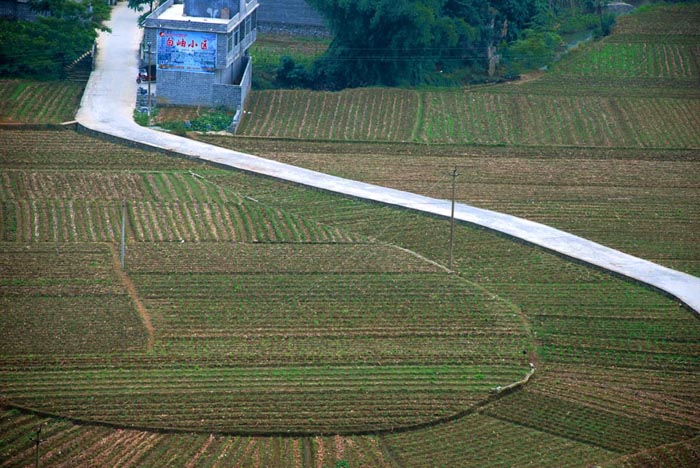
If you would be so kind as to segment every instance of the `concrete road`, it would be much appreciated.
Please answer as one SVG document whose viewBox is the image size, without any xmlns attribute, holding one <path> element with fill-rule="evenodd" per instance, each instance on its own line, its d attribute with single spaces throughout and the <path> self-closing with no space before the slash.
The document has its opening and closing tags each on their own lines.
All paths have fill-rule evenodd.
<svg viewBox="0 0 700 468">
<path fill-rule="evenodd" d="M 113 11 L 110 23 L 111 34 L 101 34 L 98 40 L 97 63 L 86 88 L 77 117 L 79 124 L 87 129 L 121 139 L 135 141 L 153 148 L 163 149 L 233 168 L 318 188 L 345 195 L 448 217 L 451 209 L 450 202 L 336 177 L 264 159 L 251 155 L 224 149 L 138 126 L 133 120 L 137 84 L 135 80 L 138 68 L 138 48 L 142 34 L 137 25 L 137 13 L 128 9 L 125 2 L 120 2 Z M 700 315 L 700 278 L 672 270 L 547 226 L 515 217 L 462 204 L 456 204 L 455 219 L 500 232 L 557 253 L 638 281 L 665 292 L 678 300 Z"/>
</svg>

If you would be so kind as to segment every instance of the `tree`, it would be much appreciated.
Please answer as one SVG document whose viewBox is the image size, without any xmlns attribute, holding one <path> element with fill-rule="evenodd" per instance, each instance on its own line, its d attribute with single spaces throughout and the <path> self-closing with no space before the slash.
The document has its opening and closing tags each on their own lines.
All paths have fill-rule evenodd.
<svg viewBox="0 0 700 468">
<path fill-rule="evenodd" d="M 139 17 L 139 24 L 142 24 L 146 17 L 152 13 L 154 0 L 128 0 L 128 7 L 138 12 L 143 12 Z M 144 6 L 145 8 L 146 3 L 149 7 L 148 11 L 144 12 Z"/>
<path fill-rule="evenodd" d="M 326 18 L 334 38 L 327 52 L 314 66 L 314 81 L 332 89 L 371 85 L 414 85 L 429 82 L 441 73 L 459 69 L 469 69 L 471 77 L 483 77 L 488 67 L 488 47 L 509 28 L 502 28 L 503 23 L 513 25 L 513 35 L 536 13 L 538 2 L 534 0 L 378 0 L 309 0 Z"/>
<path fill-rule="evenodd" d="M 31 77 L 54 79 L 63 77 L 64 67 L 91 48 L 96 38 L 98 29 L 107 30 L 101 23 L 108 18 L 110 11 L 107 5 L 100 0 L 87 0 L 83 2 L 76 2 L 72 0 L 33 0 L 30 5 L 34 10 L 46 14 L 32 21 L 0 20 L 0 76 Z"/>
</svg>

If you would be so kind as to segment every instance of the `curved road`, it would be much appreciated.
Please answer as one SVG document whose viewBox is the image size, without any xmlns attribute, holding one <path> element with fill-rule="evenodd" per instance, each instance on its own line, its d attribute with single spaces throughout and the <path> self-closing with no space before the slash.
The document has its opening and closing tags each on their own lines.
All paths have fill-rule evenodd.
<svg viewBox="0 0 700 468">
<path fill-rule="evenodd" d="M 224 166 L 272 177 L 345 195 L 448 217 L 451 211 L 451 202 L 340 178 L 201 143 L 139 126 L 133 120 L 137 84 L 135 80 L 138 68 L 138 48 L 143 33 L 137 26 L 138 13 L 127 8 L 126 2 L 120 2 L 113 10 L 110 24 L 111 34 L 102 33 L 98 40 L 98 50 L 96 66 L 86 87 L 77 117 L 79 124 L 87 129 L 121 139 L 135 141 L 150 147 L 171 151 Z M 700 316 L 700 278 L 676 271 L 541 224 L 507 215 L 458 203 L 455 208 L 455 218 L 463 222 L 475 224 L 522 240 L 554 252 L 635 280 L 660 290 L 677 299 Z"/>
</svg>

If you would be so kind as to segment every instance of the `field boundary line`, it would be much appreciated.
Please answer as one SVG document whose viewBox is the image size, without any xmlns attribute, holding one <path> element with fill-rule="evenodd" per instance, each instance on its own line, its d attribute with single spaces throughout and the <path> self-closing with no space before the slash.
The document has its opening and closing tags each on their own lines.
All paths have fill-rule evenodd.
<svg viewBox="0 0 700 468">
<path fill-rule="evenodd" d="M 127 291 L 129 296 L 133 301 L 138 314 L 148 334 L 147 347 L 147 351 L 152 351 L 154 347 L 155 337 L 155 331 L 151 321 L 151 317 L 139 297 L 135 286 L 133 282 L 121 267 L 120 258 L 115 246 L 110 243 L 109 247 L 112 254 L 114 271 L 118 276 L 122 284 Z"/>
<path fill-rule="evenodd" d="M 633 460 L 638 457 L 647 454 L 653 455 L 655 451 L 666 448 L 671 448 L 685 445 L 692 441 L 697 441 L 700 445 L 700 435 L 696 435 L 695 437 L 691 437 L 680 441 L 663 444 L 658 446 L 645 449 L 637 452 L 625 454 L 619 457 L 602 464 L 601 467 L 612 466 L 620 466 L 616 464 L 630 460 Z"/>
<path fill-rule="evenodd" d="M 392 247 L 396 248 L 430 264 L 440 269 L 449 274 L 455 275 L 459 280 L 480 291 L 485 294 L 490 295 L 505 303 L 513 312 L 517 314 L 521 321 L 525 334 L 529 339 L 531 348 L 528 356 L 532 370 L 524 379 L 524 381 L 519 381 L 502 388 L 504 390 L 516 386 L 520 383 L 526 384 L 534 372 L 535 366 L 539 365 L 540 361 L 537 351 L 537 340 L 532 330 L 532 326 L 527 316 L 519 306 L 506 298 L 490 290 L 484 286 L 469 280 L 461 276 L 458 271 L 454 271 L 436 261 L 427 258 L 417 252 L 411 250 L 394 244 L 386 244 Z"/>
<path fill-rule="evenodd" d="M 236 430 L 227 431 L 221 430 L 208 431 L 203 429 L 160 426 L 153 426 L 113 422 L 97 419 L 89 419 L 63 415 L 14 403 L 10 400 L 0 396 L 0 406 L 10 407 L 26 413 L 65 420 L 77 425 L 99 426 L 114 429 L 124 429 L 163 434 L 193 434 L 221 436 L 299 438 L 336 436 L 336 435 L 348 437 L 359 436 L 380 436 L 399 434 L 418 431 L 435 427 L 461 419 L 472 414 L 481 413 L 496 419 L 501 419 L 484 412 L 484 408 L 502 398 L 522 389 L 529 381 L 535 372 L 536 368 L 532 365 L 527 374 L 521 379 L 504 387 L 496 387 L 486 397 L 467 408 L 450 415 L 411 425 L 374 430 L 338 431 L 264 431 Z"/>
</svg>

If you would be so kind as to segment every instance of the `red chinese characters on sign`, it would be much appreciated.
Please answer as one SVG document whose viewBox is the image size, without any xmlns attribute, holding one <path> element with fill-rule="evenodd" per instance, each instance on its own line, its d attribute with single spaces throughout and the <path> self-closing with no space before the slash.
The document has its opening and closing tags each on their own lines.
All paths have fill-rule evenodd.
<svg viewBox="0 0 700 468">
<path fill-rule="evenodd" d="M 182 70 L 197 73 L 214 73 L 216 69 L 217 43 L 217 37 L 215 33 L 207 32 L 170 30 L 160 30 L 158 34 L 158 43 L 157 62 L 159 69 L 172 70 Z"/>
</svg>

